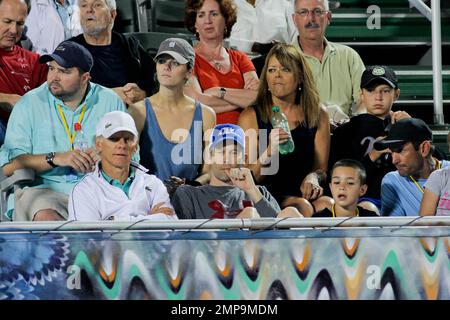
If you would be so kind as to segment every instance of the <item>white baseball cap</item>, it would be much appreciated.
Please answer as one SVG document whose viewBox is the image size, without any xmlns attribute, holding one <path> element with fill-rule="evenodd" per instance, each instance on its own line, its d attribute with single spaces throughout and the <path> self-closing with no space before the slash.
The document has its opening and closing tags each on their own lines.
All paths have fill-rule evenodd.
<svg viewBox="0 0 450 320">
<path fill-rule="evenodd" d="M 138 139 L 138 134 L 135 123 L 131 115 L 125 112 L 119 111 L 114 111 L 106 114 L 101 118 L 96 127 L 96 137 L 102 136 L 107 139 L 116 133 L 122 131 L 130 132 Z"/>
</svg>

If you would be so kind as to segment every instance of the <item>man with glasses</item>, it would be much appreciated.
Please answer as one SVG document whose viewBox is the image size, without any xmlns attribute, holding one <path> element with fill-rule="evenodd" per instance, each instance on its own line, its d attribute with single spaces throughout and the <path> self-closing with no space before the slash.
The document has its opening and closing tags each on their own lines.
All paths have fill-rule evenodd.
<svg viewBox="0 0 450 320">
<path fill-rule="evenodd" d="M 83 132 L 89 147 L 94 137 L 96 124 L 105 113 L 116 110 L 126 111 L 125 106 L 118 96 L 111 90 L 90 82 L 90 71 L 93 65 L 93 58 L 85 48 L 71 41 L 67 41 L 60 44 L 52 54 L 41 56 L 40 63 L 48 63 L 49 70 L 46 83 L 24 95 L 13 109 L 8 125 L 4 144 L 0 150 L 0 164 L 5 175 L 10 176 L 16 169 L 27 168 L 36 170 L 36 180 L 27 188 L 17 190 L 14 195 L 15 199 L 13 221 L 63 220 L 67 218 L 67 207 L 68 195 L 74 185 L 84 174 L 93 170 L 96 158 L 92 148 L 85 150 L 74 150 L 75 139 Z M 80 127 L 82 131 L 76 131 L 75 127 Z"/>
<path fill-rule="evenodd" d="M 69 220 L 94 221 L 108 220 L 121 221 L 156 220 L 178 220 L 172 207 L 167 190 L 162 181 L 155 176 L 147 174 L 148 170 L 136 163 L 132 162 L 132 158 L 137 150 L 138 142 L 138 133 L 133 118 L 127 113 L 120 111 L 115 111 L 106 114 L 98 123 L 96 129 L 95 148 L 101 159 L 93 172 L 86 175 L 84 179 L 75 185 L 69 197 Z"/>
<path fill-rule="evenodd" d="M 305 55 L 307 63 L 312 70 L 321 101 L 326 106 L 338 106 L 346 116 L 351 116 L 353 112 L 360 113 L 358 102 L 360 91 L 360 82 L 361 76 L 365 68 L 361 59 L 357 52 L 347 46 L 328 41 L 325 37 L 326 28 L 330 24 L 332 15 L 329 9 L 329 5 L 328 0 L 295 0 L 295 12 L 293 15 L 294 22 L 298 30 L 299 34 L 298 38 L 294 40 L 293 44 Z M 352 111 L 352 102 L 358 106 L 355 106 Z"/>
<path fill-rule="evenodd" d="M 381 141 L 375 143 L 374 147 L 378 150 L 389 148 L 392 154 L 392 161 L 397 170 L 389 173 L 383 178 L 381 187 L 382 215 L 389 216 L 418 216 L 426 182 L 431 173 L 438 169 L 444 168 L 450 165 L 449 161 L 442 160 L 440 161 L 432 156 L 435 148 L 432 142 L 432 132 L 422 119 L 410 118 L 400 120 L 393 124 L 386 138 Z"/>
</svg>

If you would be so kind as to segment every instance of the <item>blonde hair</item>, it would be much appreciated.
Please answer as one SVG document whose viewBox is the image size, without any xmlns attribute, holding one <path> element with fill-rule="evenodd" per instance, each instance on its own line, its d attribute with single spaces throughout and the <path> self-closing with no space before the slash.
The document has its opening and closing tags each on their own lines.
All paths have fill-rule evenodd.
<svg viewBox="0 0 450 320">
<path fill-rule="evenodd" d="M 268 88 L 267 77 L 268 62 L 274 55 L 282 66 L 291 70 L 294 74 L 301 90 L 297 90 L 295 101 L 302 109 L 304 114 L 304 123 L 310 128 L 319 127 L 321 110 L 319 97 L 313 77 L 312 73 L 303 56 L 294 46 L 286 44 L 277 44 L 268 53 L 261 75 L 260 84 L 255 102 L 261 112 L 262 120 L 268 123 L 272 112 L 273 100 L 272 95 Z"/>
</svg>

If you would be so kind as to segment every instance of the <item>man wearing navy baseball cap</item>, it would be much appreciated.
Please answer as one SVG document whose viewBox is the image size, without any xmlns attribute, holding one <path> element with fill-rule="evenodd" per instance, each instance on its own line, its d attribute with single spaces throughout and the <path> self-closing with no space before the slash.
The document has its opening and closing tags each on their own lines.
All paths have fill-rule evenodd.
<svg viewBox="0 0 450 320">
<path fill-rule="evenodd" d="M 416 216 L 419 214 L 420 204 L 423 196 L 425 183 L 432 172 L 436 170 L 450 165 L 449 161 L 439 160 L 432 156 L 435 148 L 432 143 L 432 132 L 423 120 L 415 118 L 406 118 L 398 121 L 392 125 L 386 137 L 382 140 L 375 143 L 374 147 L 378 150 L 389 148 L 392 154 L 392 161 L 397 170 L 386 174 L 382 181 L 381 190 L 381 210 L 383 215 L 392 216 Z"/>
<path fill-rule="evenodd" d="M 235 217 L 240 218 L 279 217 L 302 217 L 296 208 L 288 207 L 281 211 L 279 205 L 275 199 L 265 187 L 255 185 L 251 171 L 243 166 L 245 162 L 245 133 L 239 126 L 227 123 L 215 126 L 211 134 L 209 147 L 210 155 L 209 161 L 205 161 L 210 165 L 210 183 L 199 187 L 184 185 L 178 188 L 173 197 L 172 202 L 179 219 L 208 219 L 213 218 L 218 208 L 216 203 L 220 203 L 224 210 L 228 212 L 241 212 Z M 252 202 L 254 207 L 244 208 L 243 201 Z"/>
<path fill-rule="evenodd" d="M 52 54 L 42 55 L 39 60 L 41 63 L 45 63 L 55 60 L 58 64 L 58 65 L 65 68 L 69 68 L 76 67 L 80 69 L 84 72 L 90 72 L 93 66 L 94 62 L 92 56 L 88 50 L 82 46 L 72 41 L 65 41 L 58 45 Z"/>
<path fill-rule="evenodd" d="M 122 101 L 112 90 L 90 82 L 90 71 L 93 65 L 92 56 L 85 48 L 71 41 L 65 41 L 58 46 L 52 54 L 42 56 L 39 62 L 48 64 L 47 82 L 24 95 L 13 110 L 8 125 L 4 144 L 0 150 L 0 165 L 6 175 L 11 175 L 16 169 L 27 168 L 35 170 L 38 179 L 32 184 L 38 188 L 21 189 L 16 192 L 14 210 L 10 209 L 10 219 L 21 221 L 44 220 L 59 220 L 66 219 L 68 215 L 67 208 L 68 194 L 74 185 L 84 174 L 93 170 L 96 159 L 92 147 L 97 122 L 109 111 L 126 111 Z M 81 150 L 76 145 L 89 145 Z M 75 143 L 81 139 L 83 143 Z"/>
</svg>

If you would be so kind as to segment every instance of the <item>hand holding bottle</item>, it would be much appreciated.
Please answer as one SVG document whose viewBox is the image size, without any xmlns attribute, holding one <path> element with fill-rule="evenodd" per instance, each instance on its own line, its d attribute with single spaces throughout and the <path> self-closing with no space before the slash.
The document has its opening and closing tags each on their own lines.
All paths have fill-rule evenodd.
<svg viewBox="0 0 450 320">
<path fill-rule="evenodd" d="M 295 148 L 295 146 L 291 135 L 288 121 L 286 117 L 280 110 L 279 106 L 273 106 L 272 109 L 273 115 L 272 113 L 271 121 L 273 128 L 278 128 L 283 129 L 284 133 L 288 134 L 287 140 L 281 140 L 278 145 L 279 145 L 279 152 L 282 154 L 287 154 L 293 152 Z M 283 137 L 279 133 L 279 138 Z"/>
</svg>

